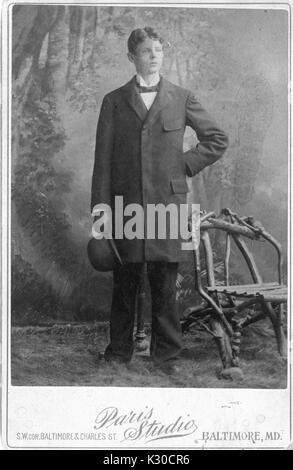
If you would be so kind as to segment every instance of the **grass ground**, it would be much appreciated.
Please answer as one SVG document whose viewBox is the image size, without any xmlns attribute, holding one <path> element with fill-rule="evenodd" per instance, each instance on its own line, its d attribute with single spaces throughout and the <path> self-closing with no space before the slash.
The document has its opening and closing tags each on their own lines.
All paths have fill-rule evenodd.
<svg viewBox="0 0 293 470">
<path fill-rule="evenodd" d="M 116 365 L 106 363 L 98 358 L 98 351 L 103 351 L 107 343 L 108 337 L 108 329 L 106 324 L 79 327 L 27 328 L 13 328 L 11 356 L 12 364 L 12 386 L 84 386 L 171 387 L 214 388 L 286 388 L 287 370 L 286 361 L 280 358 L 277 352 L 274 336 L 267 322 L 259 322 L 259 324 L 249 327 L 242 338 L 240 361 L 244 377 L 231 380 L 221 379 L 219 373 L 221 366 L 216 345 L 209 335 L 194 329 L 184 336 L 184 345 L 189 351 L 188 359 L 180 359 L 181 373 L 175 377 L 169 376 L 155 368 L 145 355 L 135 354 L 132 361 L 129 365 Z"/>
</svg>

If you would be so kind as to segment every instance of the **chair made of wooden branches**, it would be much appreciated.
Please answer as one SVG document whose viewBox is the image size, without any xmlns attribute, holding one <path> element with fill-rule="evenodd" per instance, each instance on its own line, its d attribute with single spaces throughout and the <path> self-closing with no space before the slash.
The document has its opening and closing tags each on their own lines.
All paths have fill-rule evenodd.
<svg viewBox="0 0 293 470">
<path fill-rule="evenodd" d="M 271 320 L 277 343 L 278 350 L 281 356 L 285 356 L 286 350 L 286 344 L 283 325 L 284 305 L 287 301 L 287 288 L 283 282 L 282 274 L 283 258 L 280 244 L 265 230 L 259 222 L 255 222 L 252 217 L 240 217 L 229 209 L 223 209 L 219 217 L 212 213 L 205 214 L 201 218 L 200 233 L 206 267 L 207 285 L 203 287 L 202 280 L 202 269 L 200 257 L 200 246 L 194 248 L 193 252 L 195 271 L 195 288 L 203 300 L 201 304 L 185 310 L 182 321 L 182 331 L 187 331 L 190 326 L 196 323 L 213 336 L 218 346 L 224 369 L 239 366 L 240 341 L 243 328 L 266 317 Z M 277 251 L 277 282 L 263 282 L 252 253 L 245 242 L 245 238 L 256 241 L 265 240 Z M 248 267 L 252 280 L 252 284 L 236 285 L 230 285 L 229 269 L 231 250 L 231 239 L 234 241 Z M 226 231 L 226 248 L 224 260 L 224 285 L 216 280 L 212 246 L 209 234 L 210 229 Z"/>
</svg>

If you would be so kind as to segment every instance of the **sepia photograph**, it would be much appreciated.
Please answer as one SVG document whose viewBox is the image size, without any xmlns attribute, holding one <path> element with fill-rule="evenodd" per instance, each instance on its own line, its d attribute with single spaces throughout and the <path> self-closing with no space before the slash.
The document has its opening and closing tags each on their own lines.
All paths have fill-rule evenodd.
<svg viewBox="0 0 293 470">
<path fill-rule="evenodd" d="M 289 228 L 290 181 L 289 176 L 290 140 L 288 89 L 289 85 L 290 11 L 285 5 L 265 6 L 221 4 L 175 4 L 46 2 L 13 2 L 7 10 L 7 73 L 7 155 L 2 150 L 3 169 L 2 206 L 7 222 L 7 248 L 1 254 L 6 264 L 7 310 L 3 309 L 4 329 L 7 333 L 7 384 L 17 392 L 66 388 L 66 394 L 87 386 L 90 394 L 97 389 L 103 398 L 110 387 L 119 395 L 131 389 L 163 394 L 173 388 L 178 393 L 197 391 L 278 391 L 290 396 L 290 362 L 288 357 L 290 330 L 288 289 L 290 285 Z M 104 397 L 95 421 L 95 430 L 132 421 L 131 415 L 118 423 L 118 410 L 109 410 Z M 186 422 L 184 436 L 193 434 L 199 426 Z M 155 413 L 146 406 L 143 419 L 149 420 Z"/>
</svg>

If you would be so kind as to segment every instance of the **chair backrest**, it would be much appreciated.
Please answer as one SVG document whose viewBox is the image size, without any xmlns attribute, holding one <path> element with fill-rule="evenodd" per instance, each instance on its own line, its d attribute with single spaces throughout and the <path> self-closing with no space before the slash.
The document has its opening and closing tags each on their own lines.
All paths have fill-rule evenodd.
<svg viewBox="0 0 293 470">
<path fill-rule="evenodd" d="M 278 260 L 277 264 L 278 280 L 279 284 L 282 284 L 282 273 L 283 259 L 281 246 L 263 227 L 259 222 L 255 222 L 252 217 L 245 217 L 241 218 L 229 209 L 223 209 L 219 217 L 216 217 L 214 213 L 205 214 L 201 219 L 201 242 L 203 249 L 205 259 L 207 279 L 207 285 L 213 288 L 216 284 L 214 259 L 209 230 L 220 230 L 226 232 L 226 242 L 224 262 L 224 279 L 225 285 L 229 285 L 230 279 L 230 275 L 231 240 L 233 240 L 248 267 L 253 283 L 261 284 L 263 281 L 252 253 L 248 247 L 245 238 L 252 240 L 265 240 L 273 246 L 277 252 Z M 200 251 L 199 246 L 194 252 L 196 268 L 196 283 L 198 288 L 202 290 L 201 281 Z"/>
</svg>

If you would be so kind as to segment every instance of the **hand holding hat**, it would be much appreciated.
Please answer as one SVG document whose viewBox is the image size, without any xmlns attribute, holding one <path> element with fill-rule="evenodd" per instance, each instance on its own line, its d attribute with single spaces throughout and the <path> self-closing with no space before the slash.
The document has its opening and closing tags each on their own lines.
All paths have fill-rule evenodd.
<svg viewBox="0 0 293 470">
<path fill-rule="evenodd" d="M 104 211 L 100 216 L 95 215 L 92 231 L 93 236 L 89 241 L 87 247 L 88 259 L 95 270 L 103 272 L 111 271 L 120 265 L 122 265 L 122 261 L 114 241 L 112 238 L 112 228 L 111 213 Z M 98 219 L 100 224 L 94 224 Z"/>
</svg>

